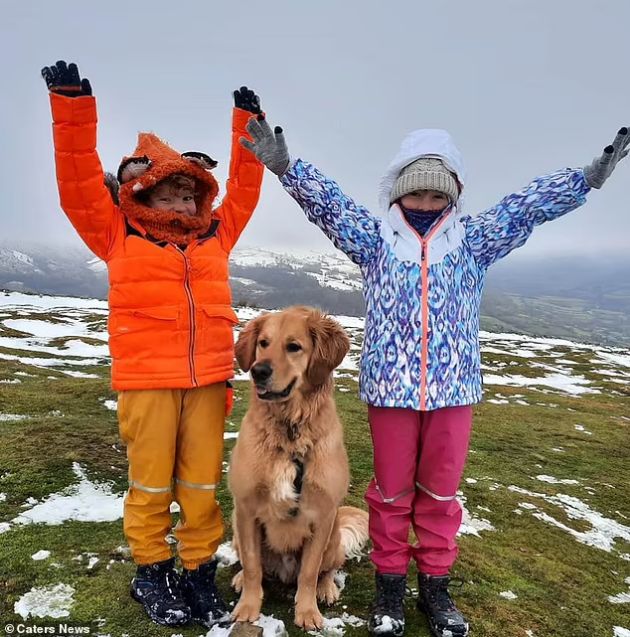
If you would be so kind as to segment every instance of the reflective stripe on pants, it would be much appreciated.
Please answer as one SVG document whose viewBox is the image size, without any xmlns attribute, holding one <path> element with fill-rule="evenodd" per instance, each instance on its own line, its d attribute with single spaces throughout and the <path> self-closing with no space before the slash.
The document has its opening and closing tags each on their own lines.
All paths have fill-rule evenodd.
<svg viewBox="0 0 630 637">
<path fill-rule="evenodd" d="M 175 529 L 179 555 L 185 567 L 194 568 L 214 555 L 223 535 L 223 523 L 214 492 L 221 479 L 225 409 L 225 382 L 186 390 L 132 390 L 120 392 L 118 406 L 120 436 L 126 444 L 129 463 L 129 490 L 125 499 L 124 516 L 124 530 L 136 564 L 149 564 L 171 557 L 171 550 L 165 539 L 171 528 L 170 504 L 174 500 L 180 504 L 180 519 Z"/>
<path fill-rule="evenodd" d="M 368 407 L 368 412 L 374 450 L 374 478 L 368 487 L 366 498 L 370 513 L 370 535 L 373 545 L 371 558 L 378 572 L 406 574 L 410 559 L 414 558 L 420 572 L 433 575 L 447 574 L 457 555 L 455 537 L 461 522 L 462 509 L 455 496 L 465 464 L 472 421 L 472 406 L 453 407 L 424 412 L 407 409 Z M 409 531 L 412 526 L 418 542 L 412 546 L 409 541 Z"/>
</svg>

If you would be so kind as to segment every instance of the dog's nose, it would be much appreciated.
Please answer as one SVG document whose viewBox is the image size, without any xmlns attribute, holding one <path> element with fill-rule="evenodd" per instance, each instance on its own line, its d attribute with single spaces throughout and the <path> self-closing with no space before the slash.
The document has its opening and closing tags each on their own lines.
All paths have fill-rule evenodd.
<svg viewBox="0 0 630 637">
<path fill-rule="evenodd" d="M 271 365 L 267 362 L 262 362 L 254 365 L 251 369 L 251 373 L 252 377 L 256 383 L 262 383 L 268 380 L 271 376 L 273 371 Z"/>
</svg>

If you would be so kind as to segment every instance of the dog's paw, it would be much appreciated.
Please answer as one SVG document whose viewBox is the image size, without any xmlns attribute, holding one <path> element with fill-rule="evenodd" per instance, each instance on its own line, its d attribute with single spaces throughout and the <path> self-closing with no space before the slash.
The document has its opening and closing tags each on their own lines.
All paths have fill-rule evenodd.
<svg viewBox="0 0 630 637">
<path fill-rule="evenodd" d="M 243 571 L 241 570 L 232 578 L 231 585 L 235 592 L 240 593 L 242 589 L 243 585 Z"/>
<path fill-rule="evenodd" d="M 306 630 L 314 630 L 323 628 L 323 617 L 316 606 L 304 606 L 302 607 L 298 605 L 295 610 L 294 622 L 298 626 Z"/>
<path fill-rule="evenodd" d="M 324 577 L 318 582 L 317 589 L 317 599 L 321 602 L 331 605 L 338 601 L 340 597 L 340 591 L 332 577 Z"/>
<path fill-rule="evenodd" d="M 261 609 L 262 600 L 262 596 L 258 599 L 254 596 L 245 596 L 241 595 L 241 598 L 233 610 L 231 615 L 233 620 L 237 622 L 254 622 L 259 618 Z"/>
</svg>

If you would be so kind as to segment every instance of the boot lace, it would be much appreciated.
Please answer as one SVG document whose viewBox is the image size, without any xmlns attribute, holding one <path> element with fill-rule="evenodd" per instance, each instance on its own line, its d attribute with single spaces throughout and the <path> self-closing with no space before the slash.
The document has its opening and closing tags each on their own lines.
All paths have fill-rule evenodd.
<svg viewBox="0 0 630 637">
<path fill-rule="evenodd" d="M 377 591 L 376 606 L 376 611 L 381 614 L 388 614 L 401 610 L 406 587 L 406 583 L 404 579 L 400 582 L 383 579 Z"/>
<path fill-rule="evenodd" d="M 164 572 L 163 577 L 159 578 L 157 585 L 158 585 L 159 593 L 166 595 L 173 601 L 177 601 L 181 598 L 180 587 L 180 575 L 173 569 L 169 569 Z"/>
<path fill-rule="evenodd" d="M 449 587 L 460 588 L 463 586 L 464 582 L 461 578 L 453 578 L 433 583 L 434 584 L 427 589 L 432 603 L 434 603 L 440 611 L 448 612 L 457 610 L 455 605 L 450 595 Z"/>
</svg>

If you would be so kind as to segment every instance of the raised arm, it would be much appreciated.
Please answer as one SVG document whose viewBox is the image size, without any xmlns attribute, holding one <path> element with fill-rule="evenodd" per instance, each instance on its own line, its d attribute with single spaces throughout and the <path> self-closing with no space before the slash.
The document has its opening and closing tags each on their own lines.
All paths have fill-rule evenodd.
<svg viewBox="0 0 630 637">
<path fill-rule="evenodd" d="M 595 158 L 591 164 L 582 169 L 564 169 L 543 177 L 537 178 L 521 191 L 507 196 L 494 206 L 474 217 L 469 217 L 465 219 L 468 242 L 480 266 L 486 268 L 497 260 L 525 243 L 536 226 L 559 217 L 582 205 L 590 188 L 600 188 L 613 171 L 619 161 L 627 155 L 630 142 L 630 134 L 627 127 L 620 129 L 613 143 L 605 148 L 601 156 Z"/>
<path fill-rule="evenodd" d="M 317 225 L 336 246 L 358 265 L 364 265 L 372 259 L 380 241 L 380 219 L 373 216 L 363 207 L 344 194 L 338 184 L 324 175 L 312 165 L 299 159 L 291 161 L 287 148 L 282 129 L 276 126 L 273 131 L 265 119 L 251 121 L 247 127 L 254 141 L 241 140 L 242 144 L 253 151 L 267 167 L 278 176 L 285 189 L 301 206 L 309 220 Z"/>
<path fill-rule="evenodd" d="M 42 68 L 42 74 L 49 88 L 53 122 L 53 132 L 57 178 L 61 206 L 71 222 L 87 246 L 101 259 L 107 259 L 117 225 L 121 223 L 120 214 L 104 182 L 104 174 L 96 149 L 96 135 L 97 119 L 96 104 L 89 81 L 85 78 L 81 79 L 76 65 L 59 61 L 54 66 Z"/>
<path fill-rule="evenodd" d="M 259 97 L 246 87 L 242 87 L 234 93 L 235 108 L 233 109 L 231 155 L 229 174 L 226 189 L 226 195 L 215 214 L 221 221 L 219 236 L 228 252 L 235 245 L 240 235 L 249 221 L 259 200 L 264 168 L 255 155 L 239 143 L 240 138 L 247 134 L 246 127 L 250 117 L 261 114 Z"/>
<path fill-rule="evenodd" d="M 526 242 L 536 226 L 559 217 L 580 206 L 586 201 L 585 196 L 590 189 L 586 183 L 581 169 L 565 169 L 533 180 L 530 184 L 520 191 L 507 196 L 495 205 L 476 216 L 465 218 L 467 240 L 477 261 L 482 268 L 486 268 Z"/>
</svg>

